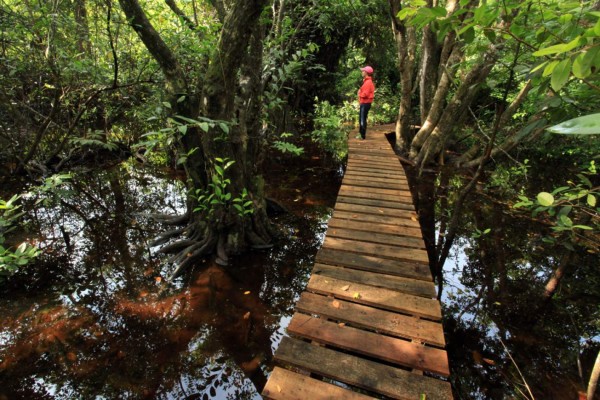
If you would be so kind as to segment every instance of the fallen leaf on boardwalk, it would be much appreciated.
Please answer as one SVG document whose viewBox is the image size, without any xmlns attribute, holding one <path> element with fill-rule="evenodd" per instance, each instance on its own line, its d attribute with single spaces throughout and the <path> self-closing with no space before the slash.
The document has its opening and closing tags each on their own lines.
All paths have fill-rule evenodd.
<svg viewBox="0 0 600 400">
<path fill-rule="evenodd" d="M 413 216 L 412 215 L 411 220 L 416 222 L 417 220 L 417 218 Z"/>
<path fill-rule="evenodd" d="M 244 320 L 248 320 L 249 319 L 251 314 L 249 310 L 248 312 L 245 313 L 243 317 Z"/>
<path fill-rule="evenodd" d="M 280 386 L 281 385 L 277 385 L 277 388 L 278 392 L 281 392 L 282 390 Z"/>
<path fill-rule="evenodd" d="M 246 291 L 245 290 L 244 295 L 248 295 L 252 292 L 250 291 Z"/>
<path fill-rule="evenodd" d="M 380 209 L 377 210 L 381 213 L 384 213 L 384 211 Z"/>
<path fill-rule="evenodd" d="M 357 214 L 353 214 L 352 217 L 352 218 L 356 218 L 359 216 Z"/>
<path fill-rule="evenodd" d="M 360 293 L 356 292 L 355 292 L 353 296 L 354 299 L 360 299 L 361 297 Z"/>
<path fill-rule="evenodd" d="M 340 307 L 340 305 L 339 301 L 335 300 L 332 302 L 332 306 L 337 309 L 341 308 Z"/>
<path fill-rule="evenodd" d="M 486 363 L 493 366 L 494 365 L 496 365 L 494 360 L 493 360 L 486 358 L 481 359 Z"/>
<path fill-rule="evenodd" d="M 348 290 L 350 286 L 351 285 L 346 285 L 342 287 L 341 290 L 344 291 L 348 291 Z"/>
<path fill-rule="evenodd" d="M 343 323 L 339 323 L 338 325 L 339 327 L 343 327 L 347 324 Z"/>
</svg>

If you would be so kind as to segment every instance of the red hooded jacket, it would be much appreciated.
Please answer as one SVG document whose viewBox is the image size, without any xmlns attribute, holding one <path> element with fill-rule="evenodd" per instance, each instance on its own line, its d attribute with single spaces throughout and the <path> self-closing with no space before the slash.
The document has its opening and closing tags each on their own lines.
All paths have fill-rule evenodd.
<svg viewBox="0 0 600 400">
<path fill-rule="evenodd" d="M 372 77 L 368 75 L 364 77 L 363 83 L 361 87 L 358 92 L 359 102 L 361 104 L 369 104 L 373 102 L 375 88 L 372 79 Z"/>
</svg>

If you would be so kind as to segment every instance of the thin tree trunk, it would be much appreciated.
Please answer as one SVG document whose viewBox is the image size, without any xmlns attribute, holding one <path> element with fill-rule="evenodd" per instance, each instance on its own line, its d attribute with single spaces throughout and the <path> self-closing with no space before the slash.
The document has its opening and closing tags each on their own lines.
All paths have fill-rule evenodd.
<svg viewBox="0 0 600 400">
<path fill-rule="evenodd" d="M 412 108 L 412 98 L 416 61 L 416 35 L 414 27 L 408 27 L 396 17 L 401 9 L 401 4 L 400 0 L 389 0 L 393 31 L 397 46 L 399 66 L 401 73 L 401 98 L 396 126 L 396 147 L 405 151 L 412 140 L 411 122 Z"/>
<path fill-rule="evenodd" d="M 543 296 L 544 301 L 549 301 L 554 295 L 557 289 L 569 266 L 571 259 L 571 252 L 567 250 L 567 253 L 562 256 L 558 268 L 554 272 L 548 282 L 546 283 Z"/>
<path fill-rule="evenodd" d="M 600 351 L 599 351 L 592 371 L 588 385 L 587 394 L 587 400 L 593 400 L 597 386 L 598 380 L 600 376 Z"/>
</svg>

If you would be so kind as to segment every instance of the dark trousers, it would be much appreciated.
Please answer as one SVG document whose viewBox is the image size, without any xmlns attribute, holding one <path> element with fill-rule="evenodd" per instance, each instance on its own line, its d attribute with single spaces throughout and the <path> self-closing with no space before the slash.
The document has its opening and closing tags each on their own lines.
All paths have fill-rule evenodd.
<svg viewBox="0 0 600 400">
<path fill-rule="evenodd" d="M 362 138 L 364 139 L 366 138 L 367 120 L 369 111 L 371 107 L 371 103 L 363 103 L 365 104 L 360 104 L 359 119 L 359 131 Z"/>
</svg>

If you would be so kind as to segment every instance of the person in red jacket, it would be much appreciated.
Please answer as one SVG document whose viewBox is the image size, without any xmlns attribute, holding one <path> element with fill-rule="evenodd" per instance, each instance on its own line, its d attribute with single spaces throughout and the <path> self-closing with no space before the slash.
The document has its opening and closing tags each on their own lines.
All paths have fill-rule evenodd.
<svg viewBox="0 0 600 400">
<path fill-rule="evenodd" d="M 361 68 L 363 79 L 363 83 L 361 87 L 358 91 L 358 95 L 360 107 L 359 118 L 359 128 L 360 136 L 356 137 L 364 140 L 366 137 L 367 119 L 370 108 L 373 101 L 375 88 L 372 79 L 373 69 L 370 65 L 363 68 Z"/>
</svg>

